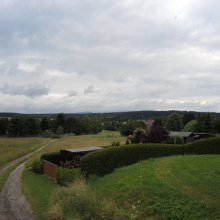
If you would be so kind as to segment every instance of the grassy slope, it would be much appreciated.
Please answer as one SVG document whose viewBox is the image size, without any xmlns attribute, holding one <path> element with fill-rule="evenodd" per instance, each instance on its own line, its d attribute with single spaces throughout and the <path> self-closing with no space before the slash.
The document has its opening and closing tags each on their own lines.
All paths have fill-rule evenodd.
<svg viewBox="0 0 220 220">
<path fill-rule="evenodd" d="M 188 156 L 170 157 L 141 162 L 128 167 L 125 167 L 117 170 L 113 173 L 101 178 L 93 178 L 90 184 L 94 190 L 96 190 L 101 197 L 107 197 L 111 200 L 115 201 L 123 207 L 132 209 L 132 206 L 135 210 L 136 219 L 145 219 L 150 216 L 154 219 L 220 219 L 220 189 L 219 184 L 220 180 L 219 167 L 220 155 L 207 155 L 197 156 Z"/>
</svg>

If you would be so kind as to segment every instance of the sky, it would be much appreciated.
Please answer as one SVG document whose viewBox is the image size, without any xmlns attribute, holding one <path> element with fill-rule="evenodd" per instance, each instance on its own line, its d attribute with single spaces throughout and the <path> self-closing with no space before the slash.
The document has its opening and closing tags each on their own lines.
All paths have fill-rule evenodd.
<svg viewBox="0 0 220 220">
<path fill-rule="evenodd" d="M 71 113 L 88 111 L 93 112 L 108 112 L 154 110 L 184 110 L 189 111 L 220 112 L 220 42 L 219 1 L 214 0 L 100 0 L 10 0 L 0 0 L 0 112 L 35 113 Z"/>
</svg>

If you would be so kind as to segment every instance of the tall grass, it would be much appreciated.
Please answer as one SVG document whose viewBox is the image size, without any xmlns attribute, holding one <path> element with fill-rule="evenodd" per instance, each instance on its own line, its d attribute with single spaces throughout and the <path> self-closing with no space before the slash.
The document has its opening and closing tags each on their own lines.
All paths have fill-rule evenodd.
<svg viewBox="0 0 220 220">
<path fill-rule="evenodd" d="M 43 138 L 0 138 L 0 156 L 1 154 L 0 161 L 0 166 L 5 164 L 13 160 L 31 152 L 35 150 L 49 142 L 49 139 Z"/>
<path fill-rule="evenodd" d="M 36 154 L 28 161 L 27 166 L 31 166 L 32 162 L 36 159 L 40 158 L 41 155 L 45 153 L 52 152 L 58 152 L 62 149 L 67 149 L 82 148 L 86 147 L 103 146 L 109 146 L 111 145 L 113 141 L 124 143 L 126 142 L 126 137 L 122 137 L 119 133 L 120 132 L 114 132 L 102 131 L 102 132 L 96 135 L 84 135 L 76 136 L 64 137 L 59 139 L 48 146 L 47 148 Z"/>
</svg>

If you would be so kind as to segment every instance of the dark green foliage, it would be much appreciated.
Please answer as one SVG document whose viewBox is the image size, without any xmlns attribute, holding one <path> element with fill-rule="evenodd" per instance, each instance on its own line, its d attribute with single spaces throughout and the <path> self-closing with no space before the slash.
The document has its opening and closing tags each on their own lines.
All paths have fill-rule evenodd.
<svg viewBox="0 0 220 220">
<path fill-rule="evenodd" d="M 127 123 L 122 125 L 120 129 L 120 132 L 122 136 L 124 136 L 133 135 L 136 128 L 141 128 L 145 129 L 147 128 L 146 124 L 142 121 L 130 120 L 129 119 Z"/>
<path fill-rule="evenodd" d="M 174 113 L 169 116 L 168 117 L 166 123 L 166 128 L 171 131 L 181 131 L 183 125 L 182 120 L 180 115 L 176 113 Z"/>
<path fill-rule="evenodd" d="M 53 134 L 52 133 L 51 138 L 55 139 L 59 139 L 60 137 L 61 136 L 57 134 Z"/>
<path fill-rule="evenodd" d="M 174 155 L 195 154 L 220 154 L 220 137 L 211 138 L 205 139 L 199 141 L 193 142 L 183 145 L 159 144 L 138 144 L 122 145 L 118 147 L 107 148 L 99 151 L 89 153 L 81 158 L 81 170 L 87 174 L 87 175 L 94 174 L 98 176 L 102 176 L 108 173 L 112 172 L 117 168 L 130 165 L 139 161 L 144 160 L 151 158 L 162 157 Z"/>
<path fill-rule="evenodd" d="M 101 176 L 114 171 L 114 169 L 132 164 L 142 160 L 145 160 L 150 158 L 161 157 L 165 156 L 178 155 L 182 154 L 182 150 L 181 146 L 177 145 L 149 144 L 133 144 L 131 145 L 122 145 L 118 147 L 114 147 L 105 149 L 98 151 L 89 153 L 81 158 L 81 170 L 89 175 L 94 174 L 98 176 Z"/>
<path fill-rule="evenodd" d="M 114 142 L 113 141 L 111 145 L 112 147 L 115 146 L 120 146 L 120 141 L 115 141 Z"/>
<path fill-rule="evenodd" d="M 162 126 L 163 122 L 162 124 L 162 118 L 157 118 L 154 120 L 153 127 L 159 126 Z"/>
<path fill-rule="evenodd" d="M 37 159 L 33 161 L 32 166 L 32 171 L 38 174 L 43 174 L 43 164 L 42 160 L 38 159 Z"/>
<path fill-rule="evenodd" d="M 50 152 L 52 153 L 48 153 L 41 155 L 41 159 L 44 160 L 45 160 L 52 163 L 56 165 L 60 165 L 61 158 L 60 157 L 60 152 Z"/>
<path fill-rule="evenodd" d="M 40 123 L 40 124 L 42 131 L 48 130 L 49 128 L 49 121 L 47 117 L 43 117 Z"/>
<path fill-rule="evenodd" d="M 189 122 L 193 120 L 195 120 L 195 114 L 191 112 L 186 112 L 183 116 L 182 120 L 183 124 L 184 127 L 188 122 Z"/>
<path fill-rule="evenodd" d="M 198 141 L 193 142 L 183 145 L 183 148 L 184 154 L 199 154 L 197 155 L 206 154 L 220 154 L 220 138 L 218 137 L 212 137 L 214 138 L 209 138 Z"/>
<path fill-rule="evenodd" d="M 0 135 L 5 135 L 6 133 L 7 127 L 9 122 L 8 118 L 0 118 Z"/>
<path fill-rule="evenodd" d="M 57 167 L 56 172 L 56 179 L 59 184 L 63 185 L 67 185 L 71 183 L 72 183 L 77 177 L 78 179 L 81 174 L 81 170 L 78 168 L 71 169 L 62 167 Z"/>
</svg>

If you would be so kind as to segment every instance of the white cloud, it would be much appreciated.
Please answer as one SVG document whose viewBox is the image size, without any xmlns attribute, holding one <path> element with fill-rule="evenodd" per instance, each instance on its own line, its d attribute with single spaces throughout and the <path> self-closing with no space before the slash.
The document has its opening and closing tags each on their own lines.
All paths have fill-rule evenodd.
<svg viewBox="0 0 220 220">
<path fill-rule="evenodd" d="M 163 1 L 155 0 L 133 0 L 113 1 L 107 0 L 98 2 L 93 0 L 89 1 L 85 0 L 79 1 L 62 0 L 50 1 L 36 0 L 24 1 L 13 0 L 0 2 L 0 25 L 1 29 L 0 44 L 0 73 L 1 77 L 0 88 L 0 103 L 3 111 L 36 112 L 51 111 L 55 112 L 102 111 L 116 111 L 174 109 L 202 111 L 220 111 L 219 94 L 220 83 L 219 78 L 220 46 L 219 40 L 220 34 L 218 4 L 217 0 L 204 1 L 174 0 Z M 17 99 L 18 95 L 27 101 L 22 102 Z"/>
</svg>

